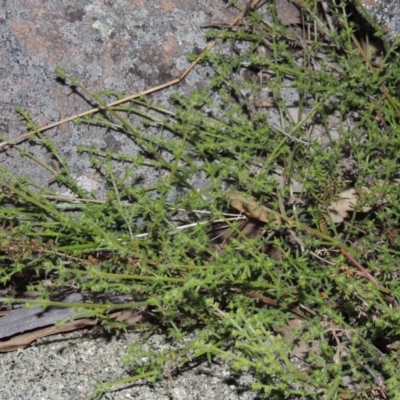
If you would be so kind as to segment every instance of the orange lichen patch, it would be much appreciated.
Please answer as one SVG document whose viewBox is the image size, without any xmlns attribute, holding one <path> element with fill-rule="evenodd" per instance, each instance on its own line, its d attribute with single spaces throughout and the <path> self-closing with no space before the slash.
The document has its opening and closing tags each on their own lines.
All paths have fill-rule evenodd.
<svg viewBox="0 0 400 400">
<path fill-rule="evenodd" d="M 375 4 L 377 2 L 374 0 L 360 0 L 360 4 L 361 3 L 364 5 L 371 6 Z"/>
<path fill-rule="evenodd" d="M 135 5 L 140 6 L 142 6 L 143 8 L 144 4 L 144 0 L 134 0 Z"/>
<path fill-rule="evenodd" d="M 14 23 L 11 28 L 11 32 L 22 41 L 24 42 L 28 54 L 33 57 L 41 53 L 46 55 L 46 61 L 54 65 L 61 61 L 66 52 L 70 57 L 77 53 L 78 49 L 76 46 L 71 46 L 70 44 L 66 43 L 62 36 L 56 29 L 52 32 L 42 31 L 42 28 L 38 25 L 30 21 L 24 21 L 26 22 Z"/>
<path fill-rule="evenodd" d="M 179 50 L 179 45 L 176 39 L 173 35 L 170 35 L 166 40 L 163 46 L 163 52 L 165 55 L 167 59 L 169 59 L 178 54 Z"/>
<path fill-rule="evenodd" d="M 185 2 L 181 0 L 163 0 L 160 5 L 163 11 L 168 11 L 170 12 L 178 8 L 179 9 L 180 9 L 184 8 Z"/>
<path fill-rule="evenodd" d="M 32 1 L 26 0 L 28 1 L 23 1 L 23 5 L 20 6 L 26 7 L 26 6 L 30 7 L 29 13 L 29 17 L 32 21 L 36 19 L 36 17 L 40 17 L 47 13 L 49 11 L 48 10 L 44 5 L 42 0 L 36 0 Z"/>
</svg>

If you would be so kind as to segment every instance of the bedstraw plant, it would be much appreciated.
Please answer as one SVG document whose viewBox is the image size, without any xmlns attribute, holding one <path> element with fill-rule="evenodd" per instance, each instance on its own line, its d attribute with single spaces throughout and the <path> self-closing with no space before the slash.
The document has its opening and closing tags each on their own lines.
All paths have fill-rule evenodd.
<svg viewBox="0 0 400 400">
<path fill-rule="evenodd" d="M 14 177 L 2 167 L 0 179 L 1 286 L 9 291 L 5 304 L 73 306 L 84 315 L 97 318 L 106 330 L 143 329 L 143 342 L 130 345 L 124 361 L 132 370 L 131 378 L 99 385 L 92 397 L 99 397 L 114 386 L 145 379 L 152 381 L 173 377 L 182 368 L 203 360 L 223 359 L 237 375 L 244 371 L 254 376 L 253 389 L 267 399 L 298 398 L 394 398 L 400 385 L 398 370 L 399 305 L 399 240 L 400 192 L 398 183 L 400 62 L 396 43 L 388 43 L 379 29 L 353 17 L 357 10 L 342 2 L 324 10 L 319 2 L 303 1 L 297 24 L 288 24 L 273 4 L 247 10 L 246 16 L 232 28 L 215 26 L 205 32 L 210 40 L 223 36 L 215 48 L 203 53 L 198 68 L 212 67 L 214 71 L 204 89 L 186 98 L 175 97 L 173 105 L 160 104 L 150 95 L 115 106 L 106 106 L 120 95 L 111 92 L 93 93 L 61 67 L 55 72 L 64 82 L 100 106 L 100 113 L 76 119 L 75 123 L 93 125 L 133 143 L 139 151 L 127 154 L 82 144 L 76 151 L 90 158 L 93 167 L 102 176 L 103 192 L 84 190 L 50 139 L 38 129 L 25 110 L 19 110 L 32 134 L 28 139 L 46 148 L 58 165 L 58 170 L 36 158 L 30 151 L 16 144 L 22 160 L 28 157 L 54 174 L 50 187 L 42 187 L 22 176 Z M 155 332 L 165 333 L 174 343 L 174 350 L 161 352 L 148 349 L 145 339 Z M 85 303 L 60 304 L 57 295 L 64 289 L 84 293 Z M 141 323 L 117 322 L 113 313 L 128 310 L 144 317 Z M 112 303 L 111 295 L 126 296 L 126 302 Z M 38 296 L 27 300 L 22 294 L 28 290 Z M 379 36 L 380 46 L 369 43 Z M 145 180 L 137 171 L 148 171 Z M 69 192 L 61 196 L 60 187 Z"/>
</svg>

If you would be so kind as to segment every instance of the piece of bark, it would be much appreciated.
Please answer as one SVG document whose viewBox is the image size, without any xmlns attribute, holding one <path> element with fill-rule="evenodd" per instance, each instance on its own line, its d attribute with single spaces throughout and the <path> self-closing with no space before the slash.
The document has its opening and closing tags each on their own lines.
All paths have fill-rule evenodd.
<svg viewBox="0 0 400 400">
<path fill-rule="evenodd" d="M 31 332 L 16 336 L 6 341 L 0 341 L 0 353 L 15 351 L 19 349 L 22 349 L 28 346 L 34 341 L 40 338 L 55 334 L 64 333 L 76 330 L 88 326 L 94 325 L 97 323 L 96 319 L 83 318 L 74 321 L 66 322 L 63 326 L 59 327 L 52 326 L 40 329 L 37 329 Z"/>
<path fill-rule="evenodd" d="M 13 351 L 25 348 L 37 339 L 51 335 L 68 332 L 95 325 L 99 322 L 97 318 L 85 318 L 81 312 L 77 312 L 73 308 L 59 307 L 49 307 L 45 309 L 42 307 L 35 307 L 31 309 L 21 308 L 10 311 L 4 317 L 0 318 L 0 340 L 0 353 Z M 117 322 L 124 322 L 127 326 L 149 320 L 151 317 L 146 306 L 137 308 L 123 309 L 107 315 Z M 127 301 L 132 301 L 132 295 L 115 295 L 108 293 L 100 297 L 104 297 L 113 304 L 121 304 Z M 71 294 L 57 298 L 57 300 L 66 303 L 84 303 L 84 296 L 80 293 L 73 293 Z M 58 322 L 65 322 L 62 326 L 58 327 L 54 326 Z M 76 319 L 68 321 L 70 317 L 74 317 Z"/>
<path fill-rule="evenodd" d="M 60 321 L 66 320 L 70 317 L 78 314 L 73 308 L 49 307 L 44 310 L 41 306 L 30 309 L 26 308 L 21 308 L 11 312 L 0 319 L 0 339 L 2 339 L 13 336 L 17 334 L 52 325 Z M 78 303 L 83 301 L 83 295 L 79 293 L 71 293 L 61 300 L 62 301 L 70 303 Z"/>
</svg>

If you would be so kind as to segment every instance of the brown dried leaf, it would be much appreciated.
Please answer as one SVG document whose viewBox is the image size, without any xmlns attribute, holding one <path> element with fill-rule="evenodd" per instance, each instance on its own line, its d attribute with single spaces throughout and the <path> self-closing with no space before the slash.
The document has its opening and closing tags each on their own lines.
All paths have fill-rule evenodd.
<svg viewBox="0 0 400 400">
<path fill-rule="evenodd" d="M 339 194 L 339 200 L 335 201 L 330 204 L 329 209 L 331 211 L 330 216 L 334 223 L 341 223 L 348 215 L 348 213 L 353 211 L 357 207 L 357 203 L 359 195 L 366 194 L 370 192 L 369 188 L 363 187 L 361 189 L 356 191 L 354 188 L 348 189 L 344 191 Z M 362 212 L 367 212 L 371 210 L 371 207 L 363 206 L 361 209 Z"/>
<path fill-rule="evenodd" d="M 277 11 L 279 21 L 285 26 L 299 24 L 301 21 L 301 12 L 297 5 L 295 5 L 292 1 L 288 0 L 275 0 L 275 4 Z"/>
<path fill-rule="evenodd" d="M 229 243 L 231 239 L 238 238 L 240 232 L 247 237 L 251 238 L 255 238 L 263 234 L 263 228 L 264 224 L 258 221 L 251 220 L 247 218 L 239 222 L 235 229 L 228 227 L 230 226 L 217 227 L 207 232 L 210 238 L 210 244 L 219 248 L 223 247 Z"/>
<path fill-rule="evenodd" d="M 344 191 L 339 194 L 339 200 L 331 203 L 328 209 L 333 212 L 331 213 L 332 221 L 336 223 L 341 223 L 348 215 L 348 213 L 353 211 L 357 208 L 358 204 L 357 204 L 359 196 L 368 194 L 372 191 L 364 186 L 359 189 L 350 188 Z M 360 211 L 365 212 L 369 212 L 372 208 L 368 206 L 364 206 L 360 208 Z M 385 204 L 389 201 L 384 198 L 379 198 L 380 204 Z M 383 181 L 377 181 L 376 184 L 378 186 L 383 186 L 387 184 Z M 389 183 L 399 185 L 400 181 L 399 179 L 395 179 Z"/>
<path fill-rule="evenodd" d="M 282 224 L 281 218 L 275 215 L 271 215 L 265 207 L 260 206 L 255 198 L 249 196 L 245 197 L 241 192 L 234 191 L 229 193 L 229 201 L 231 206 L 241 213 L 249 217 L 265 223 L 271 222 L 273 219 L 277 224 Z"/>
<path fill-rule="evenodd" d="M 310 342 L 307 342 L 300 338 L 299 337 L 299 330 L 301 330 L 303 325 L 305 321 L 299 318 L 295 318 L 290 320 L 284 327 L 274 327 L 275 332 L 280 334 L 289 342 L 293 342 L 292 354 L 299 358 L 304 360 L 311 354 L 317 354 L 320 350 L 320 340 L 314 340 Z"/>
<path fill-rule="evenodd" d="M 146 320 L 147 316 L 147 310 L 145 309 L 125 309 L 127 310 L 122 310 L 112 316 L 119 322 L 124 322 L 128 324 L 135 324 L 143 321 Z"/>
<path fill-rule="evenodd" d="M 236 229 L 232 229 L 226 226 L 213 229 L 208 232 L 210 239 L 210 244 L 215 246 L 216 245 L 220 246 L 228 243 L 230 239 L 238 237 L 238 232 L 242 232 L 243 235 L 251 239 L 254 239 L 260 236 L 264 233 L 264 224 L 258 221 L 246 219 L 239 223 Z"/>
</svg>

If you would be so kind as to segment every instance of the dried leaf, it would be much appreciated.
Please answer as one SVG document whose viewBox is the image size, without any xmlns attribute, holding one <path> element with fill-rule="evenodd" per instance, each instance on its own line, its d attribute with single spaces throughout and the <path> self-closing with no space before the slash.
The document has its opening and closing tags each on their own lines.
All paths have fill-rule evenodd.
<svg viewBox="0 0 400 400">
<path fill-rule="evenodd" d="M 242 234 L 248 238 L 251 239 L 256 239 L 256 238 L 261 236 L 264 232 L 263 224 L 262 224 L 258 221 L 247 220 L 245 224 L 243 226 L 241 230 Z"/>
<path fill-rule="evenodd" d="M 234 191 L 229 193 L 229 201 L 231 206 L 241 213 L 249 217 L 265 223 L 271 222 L 274 219 L 277 224 L 282 224 L 281 218 L 275 215 L 271 215 L 265 207 L 260 206 L 255 198 L 249 196 L 245 197 L 241 192 Z"/>
<path fill-rule="evenodd" d="M 336 351 L 334 357 L 333 355 L 333 360 L 335 364 L 340 364 L 341 360 L 347 356 L 349 355 L 349 351 L 345 345 L 341 343 L 337 345 Z"/>
<path fill-rule="evenodd" d="M 135 308 L 137 309 L 128 309 L 122 310 L 117 313 L 113 314 L 113 319 L 114 317 L 116 321 L 120 322 L 124 322 L 128 324 L 135 324 L 141 322 L 142 322 L 147 319 L 148 316 L 147 309 L 140 309 Z"/>
<path fill-rule="evenodd" d="M 219 228 L 213 229 L 208 232 L 210 239 L 210 245 L 224 245 L 229 242 L 229 240 L 238 236 L 239 230 L 245 236 L 251 239 L 254 239 L 260 236 L 264 233 L 264 226 L 261 222 L 247 219 L 241 221 L 235 230 L 228 227 Z"/>
<path fill-rule="evenodd" d="M 284 327 L 274 327 L 275 331 L 280 334 L 289 342 L 293 342 L 292 354 L 299 358 L 304 360 L 311 354 L 317 354 L 320 350 L 320 340 L 314 340 L 310 342 L 307 342 L 300 338 L 299 331 L 302 327 L 305 322 L 303 319 L 295 318 L 290 320 Z"/>
<path fill-rule="evenodd" d="M 357 203 L 360 195 L 365 195 L 371 193 L 371 190 L 365 187 L 361 187 L 360 189 L 351 188 L 344 191 L 339 194 L 339 200 L 331 203 L 328 209 L 333 212 L 331 213 L 332 221 L 336 223 L 341 223 L 347 217 L 349 212 L 353 212 L 358 207 Z M 358 209 L 362 212 L 369 212 L 372 208 L 368 206 L 364 206 Z M 383 198 L 379 198 L 380 204 L 387 204 L 387 199 Z M 384 186 L 386 183 L 383 181 L 377 181 L 376 184 L 378 186 Z M 391 184 L 399 185 L 400 181 L 399 179 L 394 179 Z"/>
<path fill-rule="evenodd" d="M 348 189 L 340 193 L 337 201 L 331 203 L 329 207 L 331 220 L 335 223 L 341 223 L 348 215 L 348 213 L 354 211 L 357 206 L 357 202 L 360 195 L 369 193 L 371 191 L 367 188 L 363 187 L 359 190 L 355 190 L 354 188 Z M 360 210 L 363 212 L 367 212 L 371 210 L 371 207 L 363 206 Z"/>
<path fill-rule="evenodd" d="M 279 21 L 285 26 L 299 24 L 301 21 L 301 12 L 297 5 L 295 5 L 292 1 L 288 0 L 275 0 L 275 4 L 277 11 Z"/>
<path fill-rule="evenodd" d="M 360 189 L 351 188 L 345 190 L 338 195 L 338 200 L 331 203 L 328 208 L 330 212 L 327 219 L 335 223 L 342 223 L 348 216 L 352 212 L 357 209 L 362 212 L 369 212 L 372 207 L 364 205 L 365 206 L 360 207 L 359 202 L 359 197 L 371 193 L 371 190 L 365 187 L 358 188 Z M 274 213 L 268 211 L 268 208 L 259 204 L 255 198 L 243 194 L 239 192 L 234 191 L 229 193 L 229 201 L 231 206 L 241 213 L 251 218 L 256 219 L 261 222 L 267 223 L 274 220 L 278 224 L 282 224 L 282 219 Z M 380 204 L 384 204 L 388 201 L 384 198 L 380 198 Z M 400 180 L 395 179 L 391 182 L 395 184 L 400 184 Z M 377 182 L 377 185 L 384 184 L 384 182 Z M 299 183 L 299 191 L 303 188 Z M 278 186 L 280 182 L 278 180 Z"/>
</svg>

